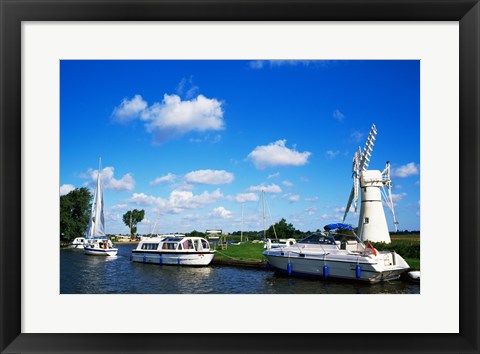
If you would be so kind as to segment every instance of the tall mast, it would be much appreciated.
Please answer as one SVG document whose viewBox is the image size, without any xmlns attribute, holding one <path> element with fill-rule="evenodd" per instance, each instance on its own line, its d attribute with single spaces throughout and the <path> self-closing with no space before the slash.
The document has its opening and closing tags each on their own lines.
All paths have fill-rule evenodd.
<svg viewBox="0 0 480 354">
<path fill-rule="evenodd" d="M 243 230 L 244 214 L 244 205 L 243 203 L 241 204 L 242 208 L 242 215 L 241 230 L 241 241 L 239 242 L 243 242 Z"/>
<path fill-rule="evenodd" d="M 98 202 L 100 190 L 100 177 L 101 169 L 100 171 L 101 165 L 101 157 L 99 157 L 98 168 L 97 181 L 97 185 L 95 197 L 96 197 L 94 203 L 95 201 L 95 221 L 93 224 L 93 234 L 95 237 L 96 233 L 96 227 L 99 220 L 96 219 L 99 218 L 98 207 Z"/>
<path fill-rule="evenodd" d="M 266 226 L 265 221 L 266 223 L 265 218 L 266 218 L 265 213 L 265 208 L 264 195 L 265 191 L 263 189 L 262 192 L 262 199 L 263 215 L 263 222 L 264 236 L 264 240 L 266 240 Z"/>
</svg>

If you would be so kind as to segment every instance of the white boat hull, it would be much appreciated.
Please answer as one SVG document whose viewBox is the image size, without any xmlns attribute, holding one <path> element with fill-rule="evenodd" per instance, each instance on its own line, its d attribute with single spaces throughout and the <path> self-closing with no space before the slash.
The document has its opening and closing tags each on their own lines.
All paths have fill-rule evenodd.
<svg viewBox="0 0 480 354">
<path fill-rule="evenodd" d="M 106 249 L 101 249 L 86 247 L 84 248 L 84 252 L 86 255 L 105 256 L 116 256 L 118 252 L 118 249 L 114 248 Z"/>
<path fill-rule="evenodd" d="M 77 249 L 84 249 L 85 239 L 84 237 L 77 237 L 72 241 L 68 247 L 68 248 Z"/>
<path fill-rule="evenodd" d="M 84 245 L 82 244 L 73 244 L 69 246 L 68 247 L 68 248 L 75 249 L 84 249 Z"/>
<path fill-rule="evenodd" d="M 211 251 L 207 252 L 187 252 L 183 253 L 169 252 L 139 252 L 133 251 L 131 260 L 134 262 L 149 263 L 168 265 L 175 265 L 198 266 L 204 266 L 209 265 L 212 261 L 214 257 L 214 252 Z"/>
<path fill-rule="evenodd" d="M 327 266 L 326 278 L 331 278 L 364 281 L 372 283 L 395 279 L 399 278 L 402 273 L 410 269 L 403 259 L 398 254 L 394 255 L 399 265 L 385 265 L 381 257 L 372 258 L 362 257 L 360 258 L 356 255 L 343 256 L 328 254 L 325 256 L 310 256 L 306 254 L 302 257 L 292 253 L 289 257 L 286 252 L 282 257 L 281 252 L 273 252 L 265 251 L 264 254 L 268 260 L 269 264 L 275 271 L 295 276 L 316 277 L 325 278 L 324 266 Z M 360 267 L 359 271 L 356 266 Z"/>
</svg>

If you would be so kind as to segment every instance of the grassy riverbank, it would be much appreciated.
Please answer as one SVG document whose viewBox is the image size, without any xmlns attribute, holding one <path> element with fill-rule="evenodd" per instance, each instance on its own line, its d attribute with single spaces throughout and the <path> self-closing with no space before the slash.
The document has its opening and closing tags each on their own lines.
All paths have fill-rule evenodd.
<svg viewBox="0 0 480 354">
<path fill-rule="evenodd" d="M 219 246 L 215 255 L 215 260 L 230 259 L 251 261 L 262 261 L 265 259 L 262 254 L 264 250 L 264 244 L 260 243 L 246 243 L 238 245 L 229 245 L 227 249 L 223 251 Z"/>
<path fill-rule="evenodd" d="M 251 242 L 238 245 L 229 245 L 225 251 L 218 247 L 215 256 L 215 261 L 240 261 L 261 262 L 266 261 L 262 254 L 264 250 L 264 244 L 260 243 L 252 243 Z M 408 239 L 393 239 L 391 244 L 374 243 L 374 246 L 379 250 L 388 250 L 395 251 L 403 257 L 413 270 L 420 270 L 420 243 L 418 239 L 410 238 Z"/>
</svg>

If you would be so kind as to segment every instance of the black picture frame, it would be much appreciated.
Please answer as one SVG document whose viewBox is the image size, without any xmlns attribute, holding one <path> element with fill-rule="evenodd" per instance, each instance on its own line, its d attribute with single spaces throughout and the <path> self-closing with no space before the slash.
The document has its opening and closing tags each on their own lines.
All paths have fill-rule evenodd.
<svg viewBox="0 0 480 354">
<path fill-rule="evenodd" d="M 0 130 L 1 138 L 0 165 L 0 278 L 1 283 L 0 348 L 2 353 L 240 353 L 338 352 L 391 353 L 479 353 L 479 222 L 479 100 L 480 6 L 477 0 L 218 0 L 126 0 L 120 1 L 62 0 L 0 0 L 1 22 L 1 61 Z M 270 334 L 21 334 L 21 198 L 22 194 L 21 107 L 21 21 L 151 21 L 156 20 L 213 21 L 459 21 L 460 35 L 460 179 L 460 225 L 447 225 L 444 232 L 449 232 L 448 227 L 460 229 L 460 269 L 459 334 L 301 334 L 280 335 Z M 266 314 L 258 314 L 258 320 L 267 323 Z M 286 320 L 286 329 L 295 324 Z"/>
</svg>

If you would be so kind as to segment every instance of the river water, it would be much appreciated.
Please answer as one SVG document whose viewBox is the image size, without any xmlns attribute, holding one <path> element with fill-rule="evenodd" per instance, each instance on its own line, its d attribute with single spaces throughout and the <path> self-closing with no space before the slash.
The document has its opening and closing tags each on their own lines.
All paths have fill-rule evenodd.
<svg viewBox="0 0 480 354">
<path fill-rule="evenodd" d="M 266 270 L 214 265 L 207 267 L 163 266 L 152 264 L 135 263 L 130 261 L 131 250 L 137 246 L 135 244 L 118 245 L 119 251 L 117 257 L 84 256 L 83 250 L 69 249 L 60 249 L 60 290 L 62 294 L 401 294 L 420 294 L 420 285 L 398 280 L 373 285 L 353 282 L 341 282 L 330 279 L 326 281 L 315 279 L 292 278 L 276 274 Z"/>
</svg>

